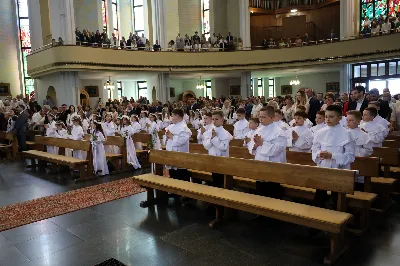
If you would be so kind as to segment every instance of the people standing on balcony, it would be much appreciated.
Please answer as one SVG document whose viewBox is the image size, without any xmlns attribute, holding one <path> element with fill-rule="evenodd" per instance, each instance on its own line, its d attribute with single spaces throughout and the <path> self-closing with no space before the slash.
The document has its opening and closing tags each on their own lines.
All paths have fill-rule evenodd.
<svg viewBox="0 0 400 266">
<path fill-rule="evenodd" d="M 295 43 L 296 47 L 298 47 L 302 46 L 303 41 L 302 40 L 298 34 L 296 37 Z"/>
<path fill-rule="evenodd" d="M 157 39 L 156 42 L 153 46 L 153 50 L 156 51 L 161 51 L 161 45 L 160 47 L 159 43 Z"/>
<path fill-rule="evenodd" d="M 308 33 L 306 32 L 304 37 L 303 40 L 303 44 L 308 45 L 310 41 L 310 39 Z"/>
<path fill-rule="evenodd" d="M 200 41 L 200 36 L 198 34 L 198 30 L 197 32 L 196 30 L 195 35 L 192 36 L 192 39 L 193 43 L 196 43 L 198 40 L 199 44 L 201 40 Z"/>
<path fill-rule="evenodd" d="M 122 40 L 120 42 L 120 48 L 122 49 L 126 49 L 127 45 L 125 38 L 126 37 L 122 37 Z"/>
<path fill-rule="evenodd" d="M 288 37 L 286 41 L 286 45 L 288 48 L 292 47 L 292 42 L 290 37 Z"/>
<path fill-rule="evenodd" d="M 382 34 L 389 34 L 391 31 L 391 23 L 390 23 L 388 18 L 386 18 L 382 24 L 381 26 L 381 30 Z"/>
<path fill-rule="evenodd" d="M 374 21 L 373 23 L 372 21 L 371 34 L 372 36 L 376 36 L 379 35 L 380 29 L 380 25 Z"/>
</svg>

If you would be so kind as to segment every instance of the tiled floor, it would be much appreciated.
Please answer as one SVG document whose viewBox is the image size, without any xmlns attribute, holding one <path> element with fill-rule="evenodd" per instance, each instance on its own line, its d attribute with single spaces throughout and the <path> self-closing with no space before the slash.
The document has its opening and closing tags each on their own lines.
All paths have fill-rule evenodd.
<svg viewBox="0 0 400 266">
<path fill-rule="evenodd" d="M 206 212 L 199 209 L 173 206 L 145 209 L 139 208 L 139 202 L 145 199 L 145 193 L 133 196 L 6 231 L 0 232 L 0 265 L 14 266 L 21 265 L 31 266 L 44 265 L 56 265 L 91 266 L 106 260 L 112 257 L 128 265 L 297 265 L 320 265 L 329 248 L 327 235 L 322 233 L 316 237 L 309 239 L 306 228 L 269 219 L 252 219 L 251 215 L 241 213 L 238 221 L 228 224 L 217 230 L 211 230 L 206 226 L 213 216 L 207 216 Z M 2 163 L 0 167 L 0 206 L 110 181 L 141 173 L 140 171 L 118 175 L 98 180 L 76 184 L 67 175 L 63 177 L 36 172 L 22 167 L 22 163 Z M 370 231 L 360 238 L 353 238 L 350 250 L 336 265 L 400 265 L 400 208 L 387 217 L 375 217 L 374 223 Z"/>
</svg>

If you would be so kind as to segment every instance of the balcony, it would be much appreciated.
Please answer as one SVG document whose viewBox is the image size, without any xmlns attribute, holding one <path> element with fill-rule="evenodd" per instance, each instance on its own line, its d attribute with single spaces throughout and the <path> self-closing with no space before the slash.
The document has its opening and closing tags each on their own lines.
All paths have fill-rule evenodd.
<svg viewBox="0 0 400 266">
<path fill-rule="evenodd" d="M 80 71 L 84 70 L 103 71 L 109 70 L 118 71 L 133 71 L 176 72 L 223 71 L 247 71 L 259 69 L 271 69 L 345 63 L 351 63 L 400 57 L 400 34 L 391 34 L 384 36 L 307 46 L 302 47 L 262 50 L 223 52 L 160 52 L 121 50 L 68 45 L 51 47 L 28 56 L 28 74 L 35 78 L 51 73 L 61 71 Z"/>
</svg>

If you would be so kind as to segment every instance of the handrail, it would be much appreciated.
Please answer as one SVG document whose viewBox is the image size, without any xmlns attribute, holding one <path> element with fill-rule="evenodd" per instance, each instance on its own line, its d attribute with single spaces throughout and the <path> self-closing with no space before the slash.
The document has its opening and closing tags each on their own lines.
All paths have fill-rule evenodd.
<svg viewBox="0 0 400 266">
<path fill-rule="evenodd" d="M 35 54 L 53 47 L 58 46 L 68 45 L 90 47 L 94 48 L 111 49 L 117 50 L 136 51 L 159 52 L 209 52 L 232 51 L 250 51 L 256 49 L 269 49 L 292 48 L 296 48 L 309 45 L 317 45 L 335 42 L 349 41 L 353 40 L 366 38 L 373 37 L 377 37 L 381 36 L 380 34 L 368 33 L 360 33 L 360 35 L 355 35 L 347 37 L 327 39 L 314 40 L 307 42 L 303 41 L 301 45 L 297 45 L 296 42 L 292 42 L 289 46 L 285 41 L 285 45 L 281 47 L 279 45 L 279 41 L 274 41 L 273 45 L 259 46 L 245 47 L 237 48 L 225 48 L 225 43 L 223 43 L 223 47 L 213 47 L 207 48 L 201 47 L 196 49 L 184 47 L 184 49 L 176 49 L 176 47 L 162 48 L 158 51 L 154 51 L 153 47 L 151 46 L 147 48 L 145 47 L 141 47 L 127 46 L 122 49 L 119 45 L 115 45 L 98 43 L 78 42 L 80 41 L 68 42 L 64 42 L 61 44 L 56 43 L 54 44 L 51 43 L 44 46 L 36 49 L 32 49 L 30 55 Z M 396 31 L 392 33 L 383 33 L 382 35 L 396 34 L 400 34 L 400 29 L 396 29 Z"/>
</svg>

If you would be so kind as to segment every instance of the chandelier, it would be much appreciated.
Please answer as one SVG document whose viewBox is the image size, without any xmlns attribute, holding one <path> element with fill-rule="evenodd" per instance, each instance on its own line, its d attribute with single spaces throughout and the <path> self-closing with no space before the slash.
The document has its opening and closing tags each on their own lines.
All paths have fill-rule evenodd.
<svg viewBox="0 0 400 266">
<path fill-rule="evenodd" d="M 300 82 L 297 76 L 295 78 L 290 81 L 290 85 L 300 85 Z"/>
<path fill-rule="evenodd" d="M 114 83 L 111 81 L 110 76 L 109 78 L 104 84 L 104 89 L 107 90 L 109 89 L 112 90 L 114 89 Z"/>
<path fill-rule="evenodd" d="M 204 90 L 206 88 L 203 81 L 201 79 L 201 75 L 200 78 L 196 86 L 196 89 L 199 90 Z"/>
</svg>

